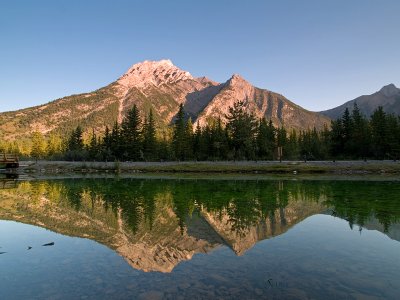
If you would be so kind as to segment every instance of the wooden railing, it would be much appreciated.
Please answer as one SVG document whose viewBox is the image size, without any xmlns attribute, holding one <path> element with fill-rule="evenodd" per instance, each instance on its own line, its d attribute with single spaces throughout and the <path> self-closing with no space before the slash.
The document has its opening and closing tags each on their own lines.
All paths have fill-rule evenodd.
<svg viewBox="0 0 400 300">
<path fill-rule="evenodd" d="M 0 165 L 5 165 L 6 168 L 18 168 L 19 166 L 19 160 L 18 156 L 14 154 L 0 153 Z"/>
</svg>

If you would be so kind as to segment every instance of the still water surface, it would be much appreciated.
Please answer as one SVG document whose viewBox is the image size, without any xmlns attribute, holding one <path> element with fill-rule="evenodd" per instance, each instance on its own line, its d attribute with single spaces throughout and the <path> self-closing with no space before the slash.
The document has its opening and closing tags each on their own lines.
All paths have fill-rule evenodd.
<svg viewBox="0 0 400 300">
<path fill-rule="evenodd" d="M 67 180 L 23 181 L 3 180 L 0 184 L 0 299 L 180 299 L 400 299 L 400 183 L 392 181 L 339 181 L 221 180 L 91 179 L 69 179 Z"/>
</svg>

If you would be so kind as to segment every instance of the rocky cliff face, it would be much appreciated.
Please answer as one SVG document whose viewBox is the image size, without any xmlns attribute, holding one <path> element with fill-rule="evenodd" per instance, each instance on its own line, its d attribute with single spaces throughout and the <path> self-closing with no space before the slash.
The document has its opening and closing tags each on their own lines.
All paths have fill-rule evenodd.
<svg viewBox="0 0 400 300">
<path fill-rule="evenodd" d="M 320 113 L 325 115 L 333 119 L 340 118 L 343 114 L 347 107 L 351 113 L 356 103 L 360 110 L 366 117 L 370 117 L 371 114 L 381 105 L 386 113 L 392 113 L 396 115 L 400 115 L 400 90 L 394 84 L 390 84 L 383 87 L 378 91 L 370 95 L 364 95 L 352 100 L 345 103 L 344 104 L 332 109 L 320 112 Z"/>
<path fill-rule="evenodd" d="M 37 130 L 45 134 L 54 131 L 67 132 L 79 124 L 88 129 L 93 128 L 98 131 L 102 131 L 106 125 L 111 127 L 115 121 L 121 121 L 129 109 L 136 104 L 142 112 L 146 113 L 152 108 L 159 124 L 169 124 L 176 114 L 180 104 L 184 104 L 185 111 L 191 117 L 193 122 L 197 122 L 202 125 L 213 119 L 220 117 L 224 118 L 230 106 L 237 101 L 244 101 L 247 109 L 259 117 L 270 119 L 277 125 L 283 125 L 289 128 L 303 129 L 315 127 L 321 128 L 325 123 L 329 123 L 329 119 L 317 113 L 310 112 L 296 105 L 281 95 L 273 92 L 255 87 L 238 75 L 234 75 L 225 83 L 217 83 L 205 77 L 195 78 L 188 72 L 184 71 L 173 65 L 170 60 L 146 61 L 134 65 L 116 81 L 107 86 L 93 92 L 65 97 L 43 105 L 12 112 L 0 113 L 0 134 L 3 139 L 17 139 L 26 137 L 32 132 Z"/>
<path fill-rule="evenodd" d="M 144 110 L 152 106 L 162 119 L 169 123 L 177 112 L 178 104 L 184 104 L 184 109 L 193 121 L 203 126 L 208 122 L 219 117 L 224 121 L 229 108 L 237 101 L 244 101 L 247 109 L 259 118 L 271 119 L 275 125 L 291 127 L 297 129 L 311 128 L 313 127 L 322 128 L 323 124 L 330 123 L 328 119 L 320 115 L 305 110 L 291 102 L 281 95 L 255 87 L 236 73 L 225 83 L 220 84 L 205 77 L 197 78 L 192 77 L 190 73 L 182 70 L 173 65 L 169 59 L 160 61 L 147 61 L 136 64 L 117 80 L 117 88 L 119 92 L 120 101 L 118 121 L 121 121 L 124 114 L 135 103 Z"/>
<path fill-rule="evenodd" d="M 195 121 L 203 126 L 211 119 L 215 119 L 221 117 L 224 122 L 226 120 L 225 115 L 227 115 L 230 107 L 237 101 L 243 101 L 247 110 L 252 113 L 258 118 L 265 118 L 268 120 L 272 120 L 275 126 L 283 126 L 287 128 L 302 129 L 310 129 L 314 127 L 318 129 L 322 129 L 324 124 L 330 124 L 329 119 L 321 115 L 310 112 L 293 103 L 281 95 L 264 89 L 256 88 L 238 74 L 234 74 L 227 82 L 221 85 L 219 90 L 200 114 Z"/>
<path fill-rule="evenodd" d="M 135 104 L 143 111 L 148 111 L 151 107 L 155 112 L 160 120 L 168 124 L 177 112 L 180 104 L 190 102 L 186 106 L 186 112 L 195 117 L 204 107 L 207 103 L 207 97 L 199 97 L 194 101 L 188 101 L 192 94 L 217 85 L 218 84 L 206 78 L 195 79 L 190 73 L 182 70 L 173 65 L 170 60 L 162 60 L 160 61 L 147 61 L 133 65 L 128 71 L 117 80 L 116 85 L 118 91 L 119 107 L 118 121 L 120 122 L 127 111 Z"/>
</svg>

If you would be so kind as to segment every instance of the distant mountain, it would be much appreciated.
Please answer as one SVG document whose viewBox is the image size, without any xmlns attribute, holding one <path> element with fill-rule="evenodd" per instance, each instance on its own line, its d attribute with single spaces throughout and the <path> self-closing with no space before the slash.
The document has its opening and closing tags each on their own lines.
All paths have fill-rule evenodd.
<svg viewBox="0 0 400 300">
<path fill-rule="evenodd" d="M 9 139 L 19 139 L 29 136 L 31 132 L 36 130 L 46 134 L 53 131 L 67 133 L 79 124 L 89 131 L 93 128 L 97 131 L 103 131 L 106 125 L 110 127 L 117 121 L 121 122 L 127 112 L 135 103 L 142 112 L 148 112 L 151 107 L 154 111 L 155 117 L 159 124 L 170 124 L 177 112 L 180 104 L 183 104 L 187 115 L 202 125 L 220 116 L 223 118 L 235 101 L 244 101 L 246 108 L 260 118 L 264 117 L 272 120 L 275 125 L 283 125 L 288 128 L 305 129 L 314 127 L 322 128 L 325 123 L 329 123 L 329 119 L 321 114 L 308 111 L 293 103 L 281 95 L 267 90 L 255 87 L 238 75 L 233 75 L 226 83 L 217 83 L 205 77 L 195 78 L 188 72 L 184 71 L 173 65 L 169 59 L 160 61 L 146 61 L 134 65 L 116 81 L 93 92 L 65 97 L 46 104 L 11 112 L 0 113 L 0 138 Z"/>
<path fill-rule="evenodd" d="M 336 119 L 341 117 L 346 108 L 347 108 L 351 111 L 356 103 L 358 107 L 363 114 L 368 117 L 380 106 L 382 106 L 385 112 L 400 115 L 400 90 L 394 84 L 390 84 L 385 86 L 380 90 L 370 95 L 364 95 L 357 98 L 353 100 L 347 102 L 342 105 L 332 109 L 319 112 L 333 119 Z"/>
</svg>

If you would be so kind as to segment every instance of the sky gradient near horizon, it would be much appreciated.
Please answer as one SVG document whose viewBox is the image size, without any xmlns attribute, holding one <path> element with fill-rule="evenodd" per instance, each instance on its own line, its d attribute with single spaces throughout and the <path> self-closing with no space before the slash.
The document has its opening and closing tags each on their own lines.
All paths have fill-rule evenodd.
<svg viewBox="0 0 400 300">
<path fill-rule="evenodd" d="M 153 0 L 113 1 L 92 0 L 28 1 L 0 1 L 0 112 L 12 110 L 43 104 L 61 97 L 94 90 L 113 82 L 133 64 L 145 60 L 171 59 L 174 64 L 196 76 L 206 76 L 218 82 L 224 82 L 234 73 L 238 73 L 256 86 L 278 92 L 297 104 L 309 110 L 317 111 L 331 108 L 364 94 L 371 94 L 390 82 L 400 87 L 400 1 L 349 0 L 324 1 L 314 0 L 250 1 L 220 0 L 189 1 L 185 0 L 157 1 Z"/>
</svg>

